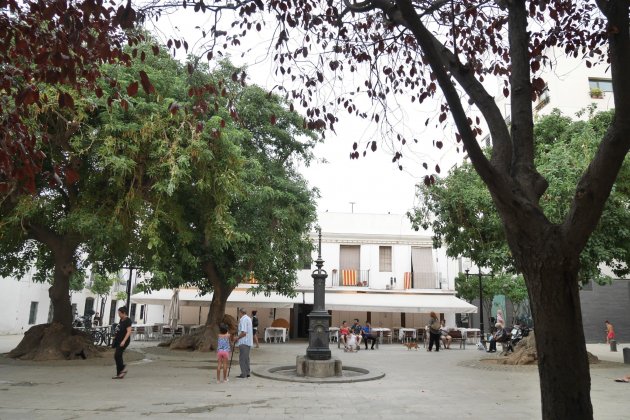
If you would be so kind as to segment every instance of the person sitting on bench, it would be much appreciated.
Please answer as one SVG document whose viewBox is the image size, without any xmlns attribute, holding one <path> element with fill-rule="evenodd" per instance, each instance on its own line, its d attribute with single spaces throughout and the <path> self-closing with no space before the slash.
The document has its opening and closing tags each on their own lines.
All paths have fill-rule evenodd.
<svg viewBox="0 0 630 420">
<path fill-rule="evenodd" d="M 368 348 L 368 340 L 372 340 L 371 349 L 373 349 L 377 339 L 373 334 L 370 322 L 366 321 L 365 325 L 362 329 L 362 335 L 366 351 Z"/>
</svg>

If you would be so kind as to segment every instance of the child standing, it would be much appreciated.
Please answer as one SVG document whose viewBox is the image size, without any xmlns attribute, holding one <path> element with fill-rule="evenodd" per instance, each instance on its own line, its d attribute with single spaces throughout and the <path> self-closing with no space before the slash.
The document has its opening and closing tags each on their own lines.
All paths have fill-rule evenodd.
<svg viewBox="0 0 630 420">
<path fill-rule="evenodd" d="M 231 348 L 230 341 L 231 338 L 226 325 L 222 323 L 219 328 L 221 333 L 218 335 L 217 352 L 217 383 L 227 382 L 230 380 L 227 378 L 228 366 L 228 362 L 230 355 Z M 221 381 L 221 368 L 223 368 L 223 381 Z"/>
</svg>

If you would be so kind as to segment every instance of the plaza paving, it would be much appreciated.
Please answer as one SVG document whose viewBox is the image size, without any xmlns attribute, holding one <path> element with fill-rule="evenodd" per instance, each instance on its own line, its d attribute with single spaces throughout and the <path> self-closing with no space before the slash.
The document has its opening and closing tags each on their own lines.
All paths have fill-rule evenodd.
<svg viewBox="0 0 630 420">
<path fill-rule="evenodd" d="M 274 381 L 253 376 L 248 379 L 236 379 L 240 371 L 235 356 L 230 383 L 215 384 L 215 353 L 176 352 L 154 347 L 156 342 L 133 342 L 130 350 L 136 350 L 125 380 L 111 380 L 115 368 L 111 359 L 38 363 L 17 361 L 0 358 L 0 419 L 79 419 L 112 417 L 169 419 L 204 418 L 257 419 L 327 419 L 331 418 L 374 419 L 416 419 L 422 417 L 484 419 L 540 419 L 540 403 L 538 377 L 536 367 L 506 367 L 489 364 L 479 359 L 499 357 L 480 352 L 473 346 L 435 352 L 408 350 L 400 344 L 382 345 L 379 350 L 345 353 L 333 346 L 331 351 L 348 365 L 385 371 L 386 377 L 372 382 L 329 384 L 310 384 Z M 630 373 L 630 365 L 624 365 L 621 349 L 630 345 L 620 344 L 618 353 L 611 353 L 605 344 L 588 345 L 589 350 L 607 362 L 591 368 L 592 398 L 596 419 L 628 419 L 630 384 L 613 382 L 613 378 Z M 266 344 L 252 351 L 252 369 L 256 372 L 271 366 L 294 364 L 296 356 L 305 352 L 306 342 L 295 341 L 285 344 Z M 20 336 L 0 336 L 0 353 L 8 351 L 19 342 Z"/>
</svg>

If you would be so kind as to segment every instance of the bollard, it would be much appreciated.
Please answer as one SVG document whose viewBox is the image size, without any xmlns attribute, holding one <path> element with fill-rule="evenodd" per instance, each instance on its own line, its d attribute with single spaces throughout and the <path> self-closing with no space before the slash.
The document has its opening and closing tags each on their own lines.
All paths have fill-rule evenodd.
<svg viewBox="0 0 630 420">
<path fill-rule="evenodd" d="M 609 339 L 610 347 L 610 351 L 613 352 L 617 352 L 617 344 L 615 339 L 611 339 L 610 341 Z"/>
<path fill-rule="evenodd" d="M 624 363 L 626 364 L 630 364 L 630 348 L 626 347 L 624 348 L 623 349 L 623 353 Z"/>
</svg>

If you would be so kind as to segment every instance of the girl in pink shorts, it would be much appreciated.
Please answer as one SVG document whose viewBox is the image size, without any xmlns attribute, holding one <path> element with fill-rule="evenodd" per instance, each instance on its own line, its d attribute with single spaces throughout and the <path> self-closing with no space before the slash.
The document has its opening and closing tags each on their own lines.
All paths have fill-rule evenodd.
<svg viewBox="0 0 630 420">
<path fill-rule="evenodd" d="M 227 378 L 228 366 L 228 362 L 230 355 L 231 348 L 230 341 L 231 337 L 225 324 L 220 324 L 220 334 L 218 335 L 217 354 L 217 383 L 227 382 L 230 380 Z M 221 381 L 221 377 L 220 372 L 223 367 L 223 381 Z"/>
</svg>

